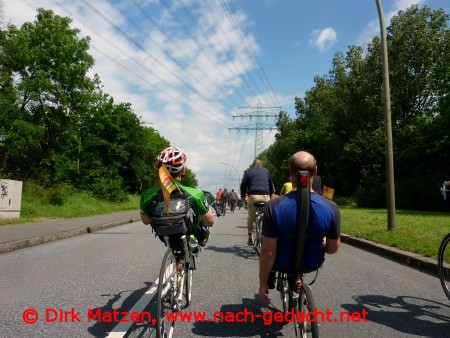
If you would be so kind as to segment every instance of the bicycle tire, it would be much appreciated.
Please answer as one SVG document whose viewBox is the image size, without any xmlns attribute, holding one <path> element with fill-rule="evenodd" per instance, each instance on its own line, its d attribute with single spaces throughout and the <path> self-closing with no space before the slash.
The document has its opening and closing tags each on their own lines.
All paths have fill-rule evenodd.
<svg viewBox="0 0 450 338">
<path fill-rule="evenodd" d="M 446 236 L 441 243 L 439 250 L 438 257 L 438 266 L 439 278 L 444 292 L 449 300 L 450 300 L 450 291 L 449 287 L 450 283 L 450 276 L 448 271 L 444 267 L 445 257 L 445 253 L 450 251 L 450 233 L 446 235 Z"/>
<path fill-rule="evenodd" d="M 160 338 L 173 337 L 175 322 L 167 320 L 166 312 L 172 312 L 177 309 L 175 308 L 176 296 L 178 291 L 177 276 L 176 260 L 171 249 L 168 249 L 165 254 L 162 263 L 160 271 L 158 288 L 157 299 L 156 338 Z"/>
<path fill-rule="evenodd" d="M 298 300 L 297 311 L 306 314 L 307 312 L 311 312 L 315 310 L 315 302 L 313 296 L 312 290 L 308 284 L 304 283 L 301 290 Z M 301 337 L 306 338 L 306 337 L 319 338 L 319 326 L 316 318 L 308 320 L 305 315 L 304 321 L 299 323 L 295 323 L 298 328 Z"/>
<path fill-rule="evenodd" d="M 288 285 L 287 284 L 287 279 L 283 279 L 281 282 L 280 288 L 280 294 L 282 302 L 283 307 L 283 311 L 285 314 L 290 310 L 291 306 L 292 303 Z"/>
<path fill-rule="evenodd" d="M 185 275 L 184 280 L 185 286 L 184 284 L 185 292 L 185 307 L 189 306 L 191 302 L 192 296 L 192 281 L 193 277 L 194 261 L 193 263 L 194 258 L 192 255 L 192 260 L 189 264 L 185 264 Z"/>
</svg>

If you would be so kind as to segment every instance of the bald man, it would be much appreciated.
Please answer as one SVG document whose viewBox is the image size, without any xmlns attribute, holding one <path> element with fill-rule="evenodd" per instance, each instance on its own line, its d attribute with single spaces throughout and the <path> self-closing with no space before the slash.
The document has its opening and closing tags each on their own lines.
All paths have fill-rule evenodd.
<svg viewBox="0 0 450 338">
<path fill-rule="evenodd" d="M 296 233 L 297 223 L 297 210 L 296 201 L 297 197 L 296 174 L 299 170 L 307 170 L 310 174 L 310 180 L 311 192 L 308 231 L 308 238 L 305 245 L 305 254 L 304 261 L 306 270 L 316 270 L 323 264 L 325 253 L 332 254 L 337 252 L 340 245 L 340 213 L 337 204 L 324 198 L 312 190 L 313 179 L 317 172 L 316 158 L 310 153 L 303 151 L 299 151 L 291 156 L 289 162 L 290 178 L 293 185 L 293 190 L 287 194 L 271 200 L 266 203 L 262 230 L 263 238 L 259 264 L 259 277 L 260 281 L 259 292 L 260 299 L 266 303 L 269 291 L 268 280 L 269 275 L 272 270 L 286 272 L 291 271 L 294 260 L 295 247 L 296 241 L 289 234 Z"/>
</svg>

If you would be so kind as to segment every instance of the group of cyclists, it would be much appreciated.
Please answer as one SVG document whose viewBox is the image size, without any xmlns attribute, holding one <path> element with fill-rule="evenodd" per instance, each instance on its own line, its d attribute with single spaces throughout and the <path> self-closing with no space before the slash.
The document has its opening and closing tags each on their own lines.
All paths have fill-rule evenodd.
<svg viewBox="0 0 450 338">
<path fill-rule="evenodd" d="M 322 264 L 325 253 L 332 254 L 338 250 L 340 243 L 340 218 L 339 209 L 335 203 L 320 196 L 314 188 L 314 178 L 317 174 L 317 167 L 315 157 L 307 152 L 301 151 L 292 155 L 289 161 L 289 175 L 293 190 L 279 197 L 275 193 L 274 185 L 268 170 L 262 166 L 261 160 L 256 159 L 250 169 L 246 171 L 240 186 L 240 197 L 233 189 L 229 193 L 226 188 L 217 190 L 215 201 L 219 205 L 221 216 L 225 215 L 228 206 L 232 213 L 239 201 L 248 198 L 248 245 L 252 245 L 252 234 L 255 215 L 255 202 L 265 202 L 264 219 L 262 234 L 264 238 L 260 254 L 260 282 L 259 295 L 262 301 L 266 302 L 269 289 L 268 278 L 270 271 L 280 269 L 288 269 L 293 261 L 294 251 L 294 241 L 285 235 L 294 231 L 296 224 L 296 191 L 295 178 L 298 170 L 308 170 L 311 177 L 311 194 L 310 215 L 308 229 L 308 236 L 315 239 L 307 242 L 305 254 L 305 264 L 312 269 L 316 269 Z M 202 190 L 182 186 L 181 181 L 185 173 L 185 167 L 187 158 L 183 151 L 176 147 L 170 147 L 163 150 L 158 158 L 158 167 L 165 166 L 181 191 L 187 196 L 195 215 L 194 224 L 202 223 L 203 227 L 198 227 L 199 229 L 212 227 L 215 221 L 209 205 Z M 141 198 L 141 216 L 144 224 L 152 224 L 152 215 L 149 206 L 158 188 L 153 188 L 144 192 Z M 205 237 L 202 244 L 205 245 L 209 236 Z M 200 231 L 195 236 L 201 235 Z M 205 232 L 209 235 L 209 229 Z"/>
<path fill-rule="evenodd" d="M 230 193 L 226 188 L 219 188 L 216 194 L 215 198 L 215 202 L 218 207 L 218 212 L 219 212 L 218 216 L 224 216 L 228 207 L 233 214 L 237 205 L 240 209 L 243 205 L 241 196 L 239 196 L 233 188 Z"/>
</svg>

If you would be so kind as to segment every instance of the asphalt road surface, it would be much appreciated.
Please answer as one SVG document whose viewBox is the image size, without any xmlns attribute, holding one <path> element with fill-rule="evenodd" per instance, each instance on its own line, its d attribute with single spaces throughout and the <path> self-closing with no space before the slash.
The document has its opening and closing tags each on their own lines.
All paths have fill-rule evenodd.
<svg viewBox="0 0 450 338">
<path fill-rule="evenodd" d="M 149 323 L 118 322 L 119 316 L 114 321 L 114 311 L 155 314 L 155 286 L 165 249 L 163 244 L 151 234 L 151 229 L 139 221 L 93 233 L 0 255 L 0 337 L 155 337 L 154 326 Z M 325 263 L 312 287 L 318 312 L 324 313 L 319 328 L 321 337 L 450 337 L 450 303 L 442 291 L 438 278 L 344 244 L 338 254 L 327 256 Z M 197 259 L 197 269 L 194 273 L 192 305 L 184 311 L 192 316 L 191 322 L 177 323 L 175 337 L 294 337 L 293 324 L 277 320 L 274 314 L 282 309 L 279 294 L 274 290 L 270 291 L 271 305 L 266 307 L 258 300 L 258 259 L 252 249 L 246 245 L 246 210 L 238 210 L 233 214 L 229 213 L 217 219 L 210 240 Z M 204 320 L 194 320 L 194 314 L 205 315 Z M 218 312 L 224 315 L 223 322 L 219 322 Z"/>
</svg>

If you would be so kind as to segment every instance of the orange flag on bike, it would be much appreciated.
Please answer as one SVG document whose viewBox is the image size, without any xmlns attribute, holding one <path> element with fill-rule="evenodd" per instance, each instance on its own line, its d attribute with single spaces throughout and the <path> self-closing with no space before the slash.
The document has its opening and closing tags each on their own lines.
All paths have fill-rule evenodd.
<svg viewBox="0 0 450 338">
<path fill-rule="evenodd" d="M 170 174 L 167 169 L 163 164 L 159 169 L 159 177 L 160 179 L 162 192 L 166 207 L 166 210 L 167 216 L 170 212 L 169 206 L 170 202 L 170 193 L 174 190 L 178 188 L 178 187 L 173 178 Z"/>
</svg>

